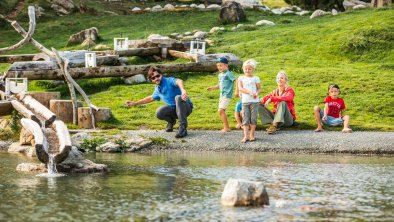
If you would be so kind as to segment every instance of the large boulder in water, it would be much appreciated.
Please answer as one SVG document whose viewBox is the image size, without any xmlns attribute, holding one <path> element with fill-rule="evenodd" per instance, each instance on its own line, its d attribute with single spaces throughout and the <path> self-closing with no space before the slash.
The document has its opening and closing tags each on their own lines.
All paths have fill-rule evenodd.
<svg viewBox="0 0 394 222">
<path fill-rule="evenodd" d="M 228 1 L 222 5 L 219 17 L 220 21 L 224 24 L 229 23 L 237 23 L 246 20 L 246 16 L 245 12 L 240 4 L 236 2 L 232 1 Z"/>
<path fill-rule="evenodd" d="M 238 179 L 234 179 L 230 178 L 227 182 L 221 197 L 221 201 L 222 205 L 227 206 L 256 206 L 269 205 L 269 198 L 267 193 L 265 187 L 262 182 L 255 182 L 246 180 Z"/>
</svg>

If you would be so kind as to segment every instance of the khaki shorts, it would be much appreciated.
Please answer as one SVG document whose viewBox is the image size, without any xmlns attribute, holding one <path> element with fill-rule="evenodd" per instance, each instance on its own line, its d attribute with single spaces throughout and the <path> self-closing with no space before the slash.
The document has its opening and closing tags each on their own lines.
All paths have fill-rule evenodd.
<svg viewBox="0 0 394 222">
<path fill-rule="evenodd" d="M 229 105 L 230 101 L 232 100 L 224 96 L 221 96 L 219 100 L 219 109 L 222 109 L 226 110 Z"/>
</svg>

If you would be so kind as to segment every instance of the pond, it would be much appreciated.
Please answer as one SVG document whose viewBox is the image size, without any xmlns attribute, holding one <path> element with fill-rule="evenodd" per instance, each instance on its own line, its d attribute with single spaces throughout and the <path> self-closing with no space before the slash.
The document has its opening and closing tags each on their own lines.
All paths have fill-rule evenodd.
<svg viewBox="0 0 394 222">
<path fill-rule="evenodd" d="M 346 221 L 364 220 L 385 221 L 394 221 L 394 157 L 376 156 L 326 155 L 309 155 L 258 153 L 243 153 L 227 152 L 223 153 L 171 152 L 144 154 L 115 154 L 93 153 L 85 156 L 95 162 L 107 164 L 112 171 L 102 174 L 74 174 L 56 178 L 37 177 L 35 173 L 17 173 L 15 169 L 19 163 L 34 161 L 24 156 L 0 152 L 0 221 L 315 221 L 319 220 Z M 230 178 L 239 178 L 262 181 L 266 185 L 270 200 L 270 205 L 265 207 L 246 207 L 234 208 L 221 206 L 220 199 L 225 183 Z"/>
</svg>

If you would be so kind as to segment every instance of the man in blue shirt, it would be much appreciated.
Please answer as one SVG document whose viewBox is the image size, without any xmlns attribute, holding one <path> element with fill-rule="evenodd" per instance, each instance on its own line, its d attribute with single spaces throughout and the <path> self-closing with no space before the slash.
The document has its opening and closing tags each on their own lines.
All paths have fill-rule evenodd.
<svg viewBox="0 0 394 222">
<path fill-rule="evenodd" d="M 166 132 L 172 132 L 177 118 L 179 122 L 179 128 L 178 132 L 175 137 L 178 138 L 184 138 L 187 134 L 187 117 L 192 113 L 193 105 L 188 96 L 181 79 L 177 79 L 173 77 L 163 77 L 161 70 L 155 67 L 151 67 L 148 72 L 148 77 L 152 82 L 156 84 L 153 94 L 142 99 L 137 101 L 126 101 L 126 105 L 131 106 L 139 105 L 148 103 L 152 102 L 156 100 L 158 101 L 162 100 L 166 105 L 160 107 L 156 110 L 156 114 L 157 118 L 163 120 L 167 121 Z"/>
</svg>

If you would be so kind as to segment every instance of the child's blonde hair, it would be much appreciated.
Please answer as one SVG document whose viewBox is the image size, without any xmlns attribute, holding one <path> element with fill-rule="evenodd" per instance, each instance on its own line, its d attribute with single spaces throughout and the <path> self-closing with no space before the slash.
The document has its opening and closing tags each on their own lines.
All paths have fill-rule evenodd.
<svg viewBox="0 0 394 222">
<path fill-rule="evenodd" d="M 254 59 L 251 59 L 247 60 L 244 62 L 242 67 L 251 66 L 254 70 L 256 68 L 257 64 L 257 63 Z"/>
</svg>

